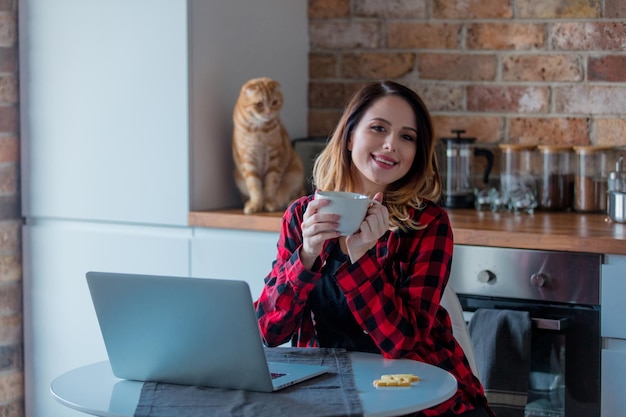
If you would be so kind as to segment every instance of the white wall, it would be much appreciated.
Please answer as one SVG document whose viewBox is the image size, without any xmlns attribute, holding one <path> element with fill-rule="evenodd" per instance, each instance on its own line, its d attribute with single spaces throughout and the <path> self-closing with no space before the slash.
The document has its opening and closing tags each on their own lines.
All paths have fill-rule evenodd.
<svg viewBox="0 0 626 417">
<path fill-rule="evenodd" d="M 191 0 L 189 4 L 190 40 L 190 60 L 191 144 L 192 148 L 191 180 L 192 210 L 214 209 L 243 206 L 232 179 L 233 168 L 231 144 L 233 109 L 241 87 L 249 79 L 264 76 L 271 77 L 281 83 L 285 101 L 281 117 L 292 139 L 307 135 L 308 37 L 307 2 L 290 0 L 266 0 L 262 1 L 238 0 L 221 1 Z"/>
</svg>

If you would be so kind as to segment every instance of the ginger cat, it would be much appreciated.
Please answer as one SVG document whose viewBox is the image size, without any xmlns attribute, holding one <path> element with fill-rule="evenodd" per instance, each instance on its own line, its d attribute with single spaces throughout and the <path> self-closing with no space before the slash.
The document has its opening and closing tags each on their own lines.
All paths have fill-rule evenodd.
<svg viewBox="0 0 626 417">
<path fill-rule="evenodd" d="M 235 105 L 233 117 L 234 125 L 232 144 L 235 167 L 235 181 L 241 193 L 246 200 L 244 206 L 244 213 L 249 214 L 264 211 L 272 212 L 284 209 L 294 199 L 304 194 L 304 172 L 303 163 L 294 149 L 279 114 L 283 106 L 283 98 L 279 83 L 269 78 L 264 77 L 249 80 L 242 86 L 239 97 Z"/>
</svg>

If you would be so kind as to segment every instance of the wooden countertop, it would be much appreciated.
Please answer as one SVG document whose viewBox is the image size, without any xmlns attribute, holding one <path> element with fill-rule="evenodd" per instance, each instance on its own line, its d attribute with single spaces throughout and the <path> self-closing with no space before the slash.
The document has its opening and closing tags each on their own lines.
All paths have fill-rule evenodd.
<svg viewBox="0 0 626 417">
<path fill-rule="evenodd" d="M 563 212 L 544 212 L 536 211 L 533 215 L 523 214 L 483 212 L 470 209 L 448 209 L 456 244 L 563 251 L 626 255 L 626 224 L 612 222 L 606 214 L 583 214 Z M 264 213 L 252 215 L 244 215 L 241 209 L 210 211 L 195 211 L 189 213 L 188 221 L 190 226 L 258 231 L 279 232 L 282 213 Z"/>
</svg>

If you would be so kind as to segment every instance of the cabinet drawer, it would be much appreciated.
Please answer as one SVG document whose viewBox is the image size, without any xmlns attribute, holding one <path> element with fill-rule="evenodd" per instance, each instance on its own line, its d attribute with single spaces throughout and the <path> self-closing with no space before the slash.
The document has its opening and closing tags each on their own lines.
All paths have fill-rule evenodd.
<svg viewBox="0 0 626 417">
<path fill-rule="evenodd" d="M 601 333 L 602 337 L 626 339 L 626 326 L 623 325 L 623 319 L 626 315 L 626 278 L 626 268 L 621 266 L 604 264 L 602 268 L 601 297 Z"/>
</svg>

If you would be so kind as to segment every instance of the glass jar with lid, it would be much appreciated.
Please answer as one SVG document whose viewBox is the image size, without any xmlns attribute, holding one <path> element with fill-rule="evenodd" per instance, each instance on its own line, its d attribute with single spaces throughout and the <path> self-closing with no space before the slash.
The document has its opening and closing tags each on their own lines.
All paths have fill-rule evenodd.
<svg viewBox="0 0 626 417">
<path fill-rule="evenodd" d="M 591 146 L 574 146 L 576 165 L 574 193 L 574 209 L 579 212 L 602 212 L 607 210 L 607 197 L 609 162 L 611 151 L 609 147 L 589 145 Z"/>
<path fill-rule="evenodd" d="M 511 144 L 500 144 L 501 156 L 501 165 L 500 182 L 501 188 L 500 193 L 505 200 L 509 210 L 516 212 L 527 212 L 532 213 L 537 206 L 537 172 L 535 160 L 535 145 Z"/>
<path fill-rule="evenodd" d="M 538 208 L 544 210 L 560 211 L 561 210 L 568 210 L 573 208 L 574 178 L 575 165 L 574 164 L 574 152 L 572 146 L 562 145 L 540 145 L 537 147 L 539 155 L 539 167 L 540 173 L 538 191 Z"/>
</svg>

